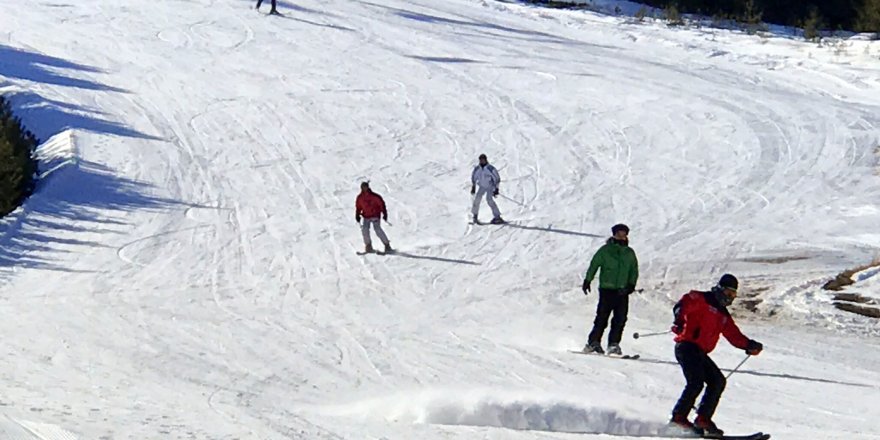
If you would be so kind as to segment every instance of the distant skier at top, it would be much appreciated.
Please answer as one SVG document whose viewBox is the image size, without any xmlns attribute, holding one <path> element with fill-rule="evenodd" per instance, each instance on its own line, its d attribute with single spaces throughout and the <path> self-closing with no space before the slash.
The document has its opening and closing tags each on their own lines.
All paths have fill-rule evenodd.
<svg viewBox="0 0 880 440">
<path fill-rule="evenodd" d="M 717 285 L 707 292 L 701 291 L 692 291 L 682 297 L 674 307 L 674 324 L 671 331 L 675 334 L 675 356 L 681 367 L 687 383 L 672 413 L 671 424 L 694 431 L 707 438 L 721 438 L 724 432 L 716 426 L 712 419 L 726 384 L 726 379 L 715 363 L 707 355 L 713 351 L 721 334 L 735 347 L 745 350 L 748 355 L 759 355 L 763 348 L 762 344 L 744 336 L 735 323 L 727 308 L 737 296 L 738 280 L 732 274 L 725 274 L 720 279 Z M 698 396 L 703 389 L 704 383 L 706 387 L 694 424 L 688 420 L 688 416 Z"/>
<path fill-rule="evenodd" d="M 624 224 L 616 224 L 611 229 L 612 235 L 600 249 L 593 255 L 582 285 L 583 294 L 587 295 L 590 291 L 590 285 L 597 272 L 601 270 L 599 280 L 599 300 L 593 326 L 583 352 L 605 354 L 600 341 L 608 324 L 609 317 L 613 314 L 608 340 L 608 354 L 622 355 L 620 344 L 628 312 L 628 296 L 634 292 L 638 278 L 638 262 L 635 252 L 629 245 L 628 239 L 629 227 Z"/>
<path fill-rule="evenodd" d="M 479 164 L 474 167 L 471 178 L 472 181 L 471 194 L 475 195 L 472 206 L 473 222 L 479 223 L 478 217 L 481 201 L 484 195 L 493 215 L 492 224 L 498 224 L 505 223 L 493 198 L 498 196 L 499 192 L 499 186 L 501 179 L 497 169 L 489 163 L 485 154 L 479 156 Z"/>
<path fill-rule="evenodd" d="M 271 6 L 270 15 L 280 15 L 276 8 L 276 0 L 271 0 Z M 259 10 L 260 7 L 263 2 L 263 0 L 257 0 L 256 7 L 255 9 Z"/>
<path fill-rule="evenodd" d="M 382 197 L 378 194 L 373 192 L 370 187 L 368 182 L 362 182 L 360 186 L 361 191 L 356 200 L 356 211 L 355 216 L 356 220 L 361 226 L 366 253 L 370 253 L 374 252 L 370 232 L 371 225 L 384 245 L 384 251 L 387 253 L 393 252 L 390 242 L 382 228 L 380 222 L 380 217 L 387 222 L 388 215 L 385 203 Z"/>
</svg>

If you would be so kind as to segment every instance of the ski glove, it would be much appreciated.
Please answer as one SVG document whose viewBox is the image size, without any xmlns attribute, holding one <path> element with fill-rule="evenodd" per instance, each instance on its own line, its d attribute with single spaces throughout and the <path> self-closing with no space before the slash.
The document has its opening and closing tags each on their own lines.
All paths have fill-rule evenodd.
<svg viewBox="0 0 880 440">
<path fill-rule="evenodd" d="M 753 340 L 749 340 L 747 344 L 746 350 L 745 350 L 748 355 L 755 356 L 759 355 L 763 349 L 763 345 L 759 342 Z"/>
<path fill-rule="evenodd" d="M 476 186 L 472 185 L 470 192 L 472 195 L 475 194 L 475 187 Z"/>
<path fill-rule="evenodd" d="M 582 285 L 582 290 L 584 294 L 584 295 L 588 295 L 590 291 L 590 283 L 585 279 Z"/>
<path fill-rule="evenodd" d="M 674 334 L 679 335 L 684 331 L 683 327 L 679 324 L 674 324 L 670 329 Z"/>
<path fill-rule="evenodd" d="M 386 223 L 388 219 L 388 217 L 387 213 L 384 213 L 383 215 L 383 219 Z"/>
<path fill-rule="evenodd" d="M 627 285 L 622 291 L 625 295 L 629 295 L 635 292 L 635 286 L 633 285 Z"/>
<path fill-rule="evenodd" d="M 360 214 L 356 214 L 355 219 L 356 217 L 356 222 L 359 223 L 361 222 L 361 218 Z"/>
<path fill-rule="evenodd" d="M 493 192 L 493 196 L 496 197 L 499 195 L 499 190 L 496 188 Z"/>
</svg>

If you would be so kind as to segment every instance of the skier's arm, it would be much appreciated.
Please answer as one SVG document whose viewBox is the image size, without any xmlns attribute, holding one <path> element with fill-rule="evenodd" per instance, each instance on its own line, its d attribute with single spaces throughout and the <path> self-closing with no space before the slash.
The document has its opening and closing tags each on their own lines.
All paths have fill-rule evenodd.
<svg viewBox="0 0 880 440">
<path fill-rule="evenodd" d="M 360 223 L 361 219 L 362 209 L 360 197 L 356 200 L 355 213 L 356 222 Z"/>
<path fill-rule="evenodd" d="M 477 179 L 477 172 L 479 168 L 478 166 L 473 169 L 471 178 L 472 184 L 471 190 L 471 194 L 475 194 L 475 190 Z"/>
<path fill-rule="evenodd" d="M 671 331 L 676 334 L 680 334 L 684 332 L 686 320 L 687 306 L 689 303 L 688 299 L 685 295 L 673 308 L 674 321 Z"/>
<path fill-rule="evenodd" d="M 376 194 L 380 202 L 382 210 L 383 220 L 387 221 L 388 214 L 387 211 L 386 205 L 383 198 L 380 195 Z"/>
<path fill-rule="evenodd" d="M 591 283 L 602 264 L 604 252 L 605 247 L 603 245 L 596 253 L 591 260 L 589 267 L 586 274 L 585 279 L 586 284 Z"/>
<path fill-rule="evenodd" d="M 632 253 L 632 265 L 629 272 L 628 280 L 626 288 L 627 288 L 627 294 L 633 293 L 637 284 L 639 274 L 638 265 L 638 260 L 634 251 Z"/>
<path fill-rule="evenodd" d="M 728 316 L 727 321 L 722 329 L 722 333 L 727 340 L 735 347 L 745 350 L 749 348 L 751 340 L 742 334 L 742 333 L 734 321 L 732 317 Z"/>
</svg>

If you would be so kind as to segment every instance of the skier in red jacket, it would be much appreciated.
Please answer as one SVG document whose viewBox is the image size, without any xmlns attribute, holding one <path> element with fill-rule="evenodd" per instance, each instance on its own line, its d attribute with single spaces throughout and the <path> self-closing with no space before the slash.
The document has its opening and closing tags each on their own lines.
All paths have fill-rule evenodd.
<svg viewBox="0 0 880 440">
<path fill-rule="evenodd" d="M 726 378 L 708 355 L 716 346 L 721 334 L 734 346 L 744 350 L 750 355 L 759 355 L 763 348 L 762 344 L 744 336 L 735 323 L 727 308 L 737 296 L 738 280 L 733 275 L 724 274 L 716 286 L 708 292 L 692 291 L 682 297 L 674 308 L 675 321 L 672 330 L 675 334 L 675 356 L 682 369 L 687 382 L 679 400 L 673 410 L 671 423 L 680 427 L 695 431 L 706 438 L 721 438 L 723 432 L 711 421 L 726 384 Z M 688 416 L 698 396 L 703 389 L 705 383 L 706 388 L 694 423 L 689 422 Z"/>
<path fill-rule="evenodd" d="M 388 253 L 393 251 L 389 241 L 380 224 L 380 217 L 387 222 L 388 216 L 385 202 L 379 194 L 372 192 L 368 182 L 361 182 L 361 191 L 356 200 L 356 221 L 361 225 L 362 233 L 365 245 L 365 253 L 374 253 L 370 233 L 371 224 L 377 235 L 384 245 L 384 251 Z M 363 216 L 363 223 L 360 222 Z"/>
</svg>

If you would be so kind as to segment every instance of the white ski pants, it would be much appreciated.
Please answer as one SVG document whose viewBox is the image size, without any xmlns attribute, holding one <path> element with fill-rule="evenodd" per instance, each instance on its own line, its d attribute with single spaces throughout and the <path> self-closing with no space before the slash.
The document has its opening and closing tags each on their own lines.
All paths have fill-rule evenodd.
<svg viewBox="0 0 880 440">
<path fill-rule="evenodd" d="M 499 218 L 501 215 L 497 205 L 494 200 L 493 192 L 496 190 L 493 188 L 478 187 L 473 202 L 472 213 L 474 216 L 478 215 L 481 202 L 485 195 L 486 201 L 493 213 L 493 218 Z"/>
</svg>

